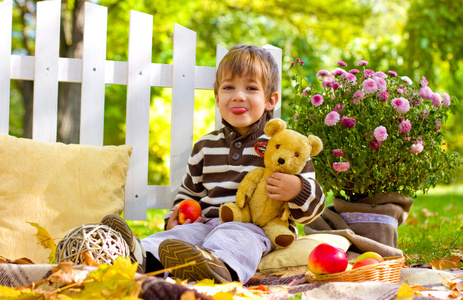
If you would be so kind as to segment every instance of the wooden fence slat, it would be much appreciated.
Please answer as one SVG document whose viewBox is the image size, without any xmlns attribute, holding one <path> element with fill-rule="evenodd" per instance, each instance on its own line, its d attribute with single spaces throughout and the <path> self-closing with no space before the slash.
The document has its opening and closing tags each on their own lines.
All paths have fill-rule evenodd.
<svg viewBox="0 0 463 300">
<path fill-rule="evenodd" d="M 157 202 L 162 201 L 172 201 L 177 193 L 183 179 L 186 169 L 187 163 L 193 144 L 194 106 L 195 80 L 196 39 L 196 32 L 189 29 L 178 24 L 174 24 L 173 51 L 172 93 L 171 130 L 170 177 L 171 199 L 158 199 Z"/>
<path fill-rule="evenodd" d="M 85 13 L 83 46 L 82 69 L 81 102 L 80 143 L 99 146 L 103 145 L 104 125 L 105 84 L 105 70 L 106 48 L 107 24 L 107 8 L 87 2 L 85 4 Z"/>
<path fill-rule="evenodd" d="M 10 76 L 11 40 L 12 30 L 12 2 L 2 2 L 0 5 L 0 73 L 0 133 L 8 134 L 9 130 L 9 120 Z"/>
<path fill-rule="evenodd" d="M 43 1 L 37 3 L 36 48 L 35 46 L 34 93 L 33 118 L 33 129 L 32 133 L 33 139 L 45 142 L 56 142 L 57 129 L 58 91 L 58 67 L 59 49 L 60 27 L 60 12 L 61 10 L 60 1 Z"/>
<path fill-rule="evenodd" d="M 224 56 L 228 53 L 228 49 L 227 49 L 220 45 L 217 45 L 216 50 L 216 70 Z M 219 111 L 218 107 L 216 105 L 215 110 L 215 129 L 219 129 L 219 128 L 223 127 L 222 122 L 222 118 Z"/>
<path fill-rule="evenodd" d="M 279 70 L 279 76 L 280 82 L 278 91 L 279 97 L 280 97 L 276 106 L 274 110 L 274 117 L 277 118 L 281 118 L 281 110 L 282 96 L 281 92 L 282 68 L 282 49 L 275 47 L 272 45 L 267 44 L 262 47 L 263 48 L 270 52 L 274 58 L 278 66 Z"/>
<path fill-rule="evenodd" d="M 143 13 L 131 10 L 130 15 L 129 44 L 129 49 L 127 75 L 127 107 L 126 130 L 126 143 L 135 146 L 131 156 L 126 188 L 125 217 L 132 220 L 146 220 L 148 172 L 149 126 L 150 92 L 151 70 L 152 38 L 153 16 Z"/>
</svg>

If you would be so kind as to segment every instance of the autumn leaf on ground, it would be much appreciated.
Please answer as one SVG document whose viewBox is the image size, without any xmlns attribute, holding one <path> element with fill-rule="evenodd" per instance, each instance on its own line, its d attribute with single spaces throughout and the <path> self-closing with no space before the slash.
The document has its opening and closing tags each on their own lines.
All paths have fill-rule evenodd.
<svg viewBox="0 0 463 300">
<path fill-rule="evenodd" d="M 399 289 L 398 291 L 397 298 L 396 296 L 395 300 L 413 300 L 414 295 L 415 293 L 413 289 L 407 284 L 402 284 Z"/>
<path fill-rule="evenodd" d="M 26 222 L 29 224 L 35 227 L 38 231 L 35 235 L 37 237 L 38 243 L 39 244 L 45 249 L 51 249 L 51 252 L 49 256 L 49 262 L 50 264 L 54 264 L 56 260 L 56 245 L 48 231 L 43 227 L 37 223 L 31 222 Z"/>
<path fill-rule="evenodd" d="M 81 251 L 81 255 L 84 259 L 86 265 L 93 267 L 97 267 L 97 268 L 101 265 L 96 261 L 94 260 L 90 252 L 90 251 L 86 250 L 88 251 Z"/>
<path fill-rule="evenodd" d="M 455 268 L 459 268 L 461 264 L 461 258 L 458 256 L 454 255 L 447 259 L 445 258 L 433 260 L 429 262 L 429 265 L 431 265 L 433 269 L 438 270 L 443 270 Z"/>
</svg>

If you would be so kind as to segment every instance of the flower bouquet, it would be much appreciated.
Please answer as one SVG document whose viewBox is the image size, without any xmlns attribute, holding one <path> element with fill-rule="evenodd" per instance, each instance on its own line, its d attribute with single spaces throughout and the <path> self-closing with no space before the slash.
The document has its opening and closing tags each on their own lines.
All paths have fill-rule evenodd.
<svg viewBox="0 0 463 300">
<path fill-rule="evenodd" d="M 360 61 L 357 67 L 350 69 L 345 62 L 339 61 L 336 69 L 331 72 L 324 70 L 318 72 L 317 76 L 321 84 L 318 89 L 315 85 L 308 86 L 307 80 L 303 75 L 303 61 L 298 59 L 291 65 L 294 94 L 289 103 L 295 113 L 293 118 L 288 123 L 290 128 L 306 135 L 311 134 L 319 136 L 324 144 L 324 150 L 313 159 L 318 180 L 326 192 L 333 192 L 334 196 L 352 202 L 381 193 L 396 192 L 406 197 L 414 197 L 417 191 L 425 192 L 439 183 L 448 181 L 459 162 L 458 155 L 445 152 L 442 126 L 450 113 L 454 113 L 456 98 L 452 98 L 446 93 L 438 94 L 429 87 L 425 76 L 417 86 L 406 76 L 399 76 L 393 71 L 384 72 L 371 70 L 366 67 L 368 62 L 364 60 Z"/>
</svg>

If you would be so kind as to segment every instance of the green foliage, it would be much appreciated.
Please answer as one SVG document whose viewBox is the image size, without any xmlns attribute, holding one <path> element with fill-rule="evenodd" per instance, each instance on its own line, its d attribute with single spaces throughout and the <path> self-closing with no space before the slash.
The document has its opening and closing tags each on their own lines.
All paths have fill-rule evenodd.
<svg viewBox="0 0 463 300">
<path fill-rule="evenodd" d="M 441 105 L 441 95 L 431 92 L 424 78 L 421 82 L 422 87 L 412 87 L 409 78 L 399 77 L 392 71 L 388 75 L 361 67 L 361 71 L 355 69 L 348 72 L 344 62 L 337 62 L 342 67 L 330 72 L 324 70 L 317 73 L 322 82 L 322 89 L 318 88 L 312 84 L 307 88 L 302 69 L 303 62 L 296 60 L 293 68 L 294 92 L 291 99 L 287 99 L 294 111 L 295 117 L 289 121 L 289 127 L 305 135 L 313 134 L 320 137 L 324 144 L 324 150 L 313 158 L 318 180 L 326 192 L 333 192 L 336 197 L 342 196 L 351 202 L 375 194 L 396 191 L 406 196 L 414 196 L 417 191 L 426 191 L 440 183 L 449 181 L 459 163 L 456 154 L 450 154 L 442 149 L 443 135 L 440 125 L 445 123 L 448 115 L 454 112 L 458 100 L 443 93 Z M 388 133 L 379 134 L 381 129 Z M 424 94 L 426 87 L 430 92 Z M 335 118 L 330 122 L 330 115 Z"/>
<path fill-rule="evenodd" d="M 415 264 L 426 264 L 431 260 L 450 257 L 454 253 L 463 253 L 463 235 L 463 195 L 462 185 L 457 186 L 441 187 L 426 195 L 420 194 L 415 201 L 411 211 L 405 223 L 398 227 L 399 243 L 399 248 L 404 251 L 408 259 L 408 263 Z"/>
</svg>

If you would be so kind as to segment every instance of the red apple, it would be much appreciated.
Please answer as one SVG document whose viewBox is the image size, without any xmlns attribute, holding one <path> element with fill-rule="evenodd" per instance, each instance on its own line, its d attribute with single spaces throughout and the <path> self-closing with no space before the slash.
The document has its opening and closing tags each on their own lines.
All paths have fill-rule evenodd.
<svg viewBox="0 0 463 300">
<path fill-rule="evenodd" d="M 366 258 L 366 259 L 361 260 L 357 262 L 353 265 L 352 269 L 356 269 L 361 267 L 374 264 L 378 264 L 379 262 L 378 260 L 370 258 Z"/>
<path fill-rule="evenodd" d="M 184 224 L 188 219 L 192 222 L 196 221 L 196 219 L 202 215 L 201 207 L 199 203 L 199 202 L 196 201 L 191 199 L 184 199 L 178 206 L 179 210 L 178 215 L 178 223 L 180 224 Z"/>
<path fill-rule="evenodd" d="M 308 261 L 308 267 L 311 272 L 315 274 L 336 273 L 345 271 L 348 264 L 348 260 L 346 252 L 343 249 L 335 247 L 325 243 L 322 243 L 313 249 L 309 256 Z"/>
</svg>

